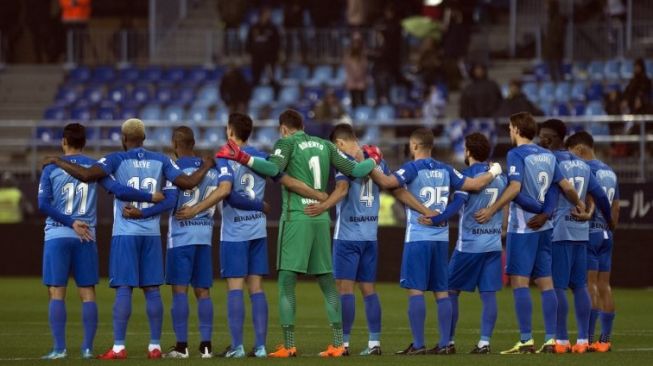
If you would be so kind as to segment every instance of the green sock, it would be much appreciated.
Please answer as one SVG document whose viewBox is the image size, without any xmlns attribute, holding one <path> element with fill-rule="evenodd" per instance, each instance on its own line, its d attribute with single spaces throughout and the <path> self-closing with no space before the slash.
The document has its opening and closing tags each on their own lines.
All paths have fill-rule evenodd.
<svg viewBox="0 0 653 366">
<path fill-rule="evenodd" d="M 333 345 L 337 347 L 342 345 L 343 343 L 342 317 L 340 303 L 340 297 L 335 285 L 335 280 L 332 273 L 317 276 L 318 282 L 325 299 L 325 307 L 327 311 L 327 315 L 333 331 Z"/>
<path fill-rule="evenodd" d="M 279 306 L 280 322 L 282 326 L 284 338 L 284 345 L 287 349 L 295 346 L 294 333 L 294 325 L 296 304 L 295 291 L 297 276 L 296 272 L 281 270 L 278 277 L 279 299 Z"/>
</svg>

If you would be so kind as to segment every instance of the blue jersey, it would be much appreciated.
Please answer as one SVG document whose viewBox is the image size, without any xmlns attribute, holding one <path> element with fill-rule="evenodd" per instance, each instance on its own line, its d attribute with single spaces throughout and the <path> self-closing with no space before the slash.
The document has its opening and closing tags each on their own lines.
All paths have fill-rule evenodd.
<svg viewBox="0 0 653 366">
<path fill-rule="evenodd" d="M 86 222 L 90 227 L 91 231 L 95 234 L 96 218 L 96 204 L 97 200 L 96 191 L 97 183 L 84 183 L 71 176 L 62 169 L 53 164 L 45 167 L 42 173 L 39 186 L 38 198 L 47 198 L 54 209 L 72 219 Z M 79 238 L 72 228 L 64 225 L 49 216 L 46 220 L 45 233 L 45 241 L 60 238 Z M 81 155 L 62 156 L 62 159 L 88 168 L 97 162 L 94 159 Z"/>
<path fill-rule="evenodd" d="M 589 238 L 589 221 L 579 221 L 571 215 L 575 205 L 568 201 L 564 195 L 559 195 L 558 202 L 553 217 L 554 224 L 553 237 L 552 241 L 587 241 Z M 580 199 L 584 201 L 589 190 L 597 184 L 596 180 L 591 173 L 589 165 L 584 161 L 566 150 L 554 151 L 560 171 L 564 178 L 572 184 Z"/>
<path fill-rule="evenodd" d="M 346 180 L 349 184 L 347 196 L 337 204 L 336 208 L 337 216 L 334 233 L 334 239 L 350 241 L 377 241 L 378 217 L 380 201 L 380 189 L 369 177 L 359 178 L 349 177 L 340 172 L 336 172 L 336 181 Z M 390 172 L 384 160 L 377 168 L 387 175 Z"/>
<path fill-rule="evenodd" d="M 212 207 L 187 220 L 178 220 L 171 214 L 169 220 L 168 243 L 168 248 L 174 248 L 189 245 L 211 245 L 213 228 L 215 207 Z M 208 197 L 217 188 L 218 176 L 216 169 L 210 169 L 204 177 L 198 186 L 193 189 L 180 191 L 177 198 L 176 209 L 179 209 L 185 206 L 192 206 Z M 202 165 L 202 159 L 197 157 L 182 157 L 175 162 L 185 174 L 190 175 Z"/>
<path fill-rule="evenodd" d="M 168 157 L 162 154 L 149 151 L 140 147 L 123 152 L 112 153 L 99 160 L 98 165 L 108 174 L 112 174 L 118 183 L 152 193 L 162 190 L 165 180 L 174 181 L 182 172 L 176 164 Z M 130 219 L 122 217 L 122 209 L 129 203 L 114 199 L 114 213 L 113 236 L 125 235 L 130 236 L 160 236 L 160 215 L 153 216 L 145 219 Z M 144 202 L 140 203 L 132 202 L 131 204 L 142 209 L 152 206 L 154 204 Z M 166 187 L 170 189 L 174 187 Z"/>
<path fill-rule="evenodd" d="M 481 253 L 495 251 L 501 251 L 501 237 L 503 218 L 503 210 L 498 211 L 487 223 L 483 224 L 478 223 L 473 215 L 479 210 L 490 206 L 501 196 L 507 185 L 507 180 L 504 175 L 498 176 L 484 188 L 480 191 L 475 193 L 470 193 L 462 191 L 457 191 L 454 195 L 460 195 L 465 202 L 460 212 L 459 231 L 458 238 L 456 246 L 456 250 L 469 253 Z M 477 163 L 462 171 L 463 175 L 470 177 L 476 177 L 487 172 L 489 167 L 487 163 Z"/>
<path fill-rule="evenodd" d="M 507 163 L 509 167 L 508 176 L 509 182 L 513 181 L 517 181 L 521 183 L 521 191 L 531 198 L 543 203 L 547 192 L 551 184 L 557 184 L 563 179 L 557 166 L 555 156 L 548 150 L 534 144 L 524 144 L 510 150 L 507 155 Z M 527 227 L 527 223 L 535 214 L 526 211 L 513 201 L 510 205 L 510 211 L 508 228 L 508 232 L 515 233 L 528 233 L 548 230 L 552 228 L 552 224 L 548 220 L 539 230 L 533 230 Z"/>
<path fill-rule="evenodd" d="M 466 178 L 459 172 L 450 166 L 430 158 L 406 162 L 400 169 L 393 173 L 401 185 L 405 186 L 409 192 L 431 210 L 444 211 L 448 203 L 451 187 L 454 191 L 461 189 Z M 418 221 L 420 214 L 406 206 L 407 224 L 405 242 L 424 241 L 449 241 L 449 226 L 439 227 L 421 225 Z"/>
<path fill-rule="evenodd" d="M 264 213 L 259 211 L 249 211 L 238 209 L 232 206 L 227 202 L 223 201 L 221 204 L 222 220 L 221 227 L 221 241 L 247 241 L 262 238 L 267 236 L 266 225 L 266 217 Z M 232 193 L 240 193 L 254 200 L 263 200 L 265 191 L 266 180 L 254 172 L 248 167 L 240 164 L 234 161 L 223 159 L 218 159 L 217 164 L 219 172 L 219 182 L 228 181 L 232 182 Z M 267 155 L 250 146 L 246 146 L 241 149 L 254 157 L 266 159 Z"/>
<path fill-rule="evenodd" d="M 604 163 L 598 160 L 591 160 L 587 162 L 590 167 L 592 173 L 597 180 L 598 184 L 602 187 L 606 194 L 611 205 L 615 199 L 619 200 L 619 190 L 617 177 L 613 170 Z M 609 230 L 608 224 L 602 214 L 599 210 L 595 210 L 594 216 L 590 222 L 590 233 L 601 232 L 605 230 Z"/>
</svg>

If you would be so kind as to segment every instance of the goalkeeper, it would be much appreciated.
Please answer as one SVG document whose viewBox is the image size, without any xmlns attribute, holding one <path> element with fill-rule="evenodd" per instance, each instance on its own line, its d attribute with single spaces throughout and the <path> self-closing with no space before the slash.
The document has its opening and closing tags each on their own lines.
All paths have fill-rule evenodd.
<svg viewBox="0 0 653 366">
<path fill-rule="evenodd" d="M 295 345 L 294 326 L 296 302 L 295 297 L 295 288 L 298 273 L 316 276 L 321 290 L 324 296 L 327 313 L 333 334 L 333 343 L 319 355 L 323 357 L 340 357 L 344 353 L 342 323 L 339 294 L 336 288 L 332 270 L 330 219 L 327 211 L 317 216 L 309 217 L 304 212 L 305 207 L 318 201 L 303 197 L 282 187 L 282 212 L 280 221 L 277 259 L 280 319 L 285 343 L 268 356 L 280 358 L 294 357 L 297 353 Z M 279 117 L 279 130 L 282 138 L 276 142 L 271 156 L 266 160 L 249 156 L 230 141 L 217 153 L 217 157 L 235 160 L 249 167 L 257 173 L 267 176 L 275 176 L 284 173 L 305 183 L 317 191 L 325 192 L 331 165 L 344 174 L 357 178 L 368 175 L 376 166 L 376 160 L 380 160 L 380 156 L 373 154 L 370 159 L 357 163 L 344 157 L 331 142 L 308 135 L 303 130 L 303 117 L 295 110 L 286 110 Z"/>
</svg>

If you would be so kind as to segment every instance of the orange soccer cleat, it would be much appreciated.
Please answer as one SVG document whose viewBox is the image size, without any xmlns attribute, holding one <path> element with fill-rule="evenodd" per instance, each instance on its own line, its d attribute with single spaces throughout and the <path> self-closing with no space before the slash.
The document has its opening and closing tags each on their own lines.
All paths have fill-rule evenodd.
<svg viewBox="0 0 653 366">
<path fill-rule="evenodd" d="M 296 357 L 297 355 L 296 347 L 287 348 L 282 345 L 278 345 L 276 351 L 268 354 L 268 357 L 275 358 L 285 358 Z"/>
<path fill-rule="evenodd" d="M 585 353 L 589 352 L 589 344 L 587 343 L 580 344 L 578 343 L 572 347 L 572 353 Z"/>
<path fill-rule="evenodd" d="M 336 347 L 332 345 L 329 345 L 325 351 L 319 353 L 320 358 L 321 357 L 341 357 L 346 352 L 346 348 L 343 345 Z"/>
<path fill-rule="evenodd" d="M 572 349 L 570 344 L 561 344 L 557 342 L 556 341 L 554 348 L 554 353 L 559 354 L 569 353 L 572 352 Z"/>
<path fill-rule="evenodd" d="M 104 360 L 120 360 L 125 359 L 127 358 L 127 354 L 126 349 L 123 349 L 119 352 L 114 352 L 112 348 L 106 352 L 102 354 L 97 356 L 97 359 Z"/>
<path fill-rule="evenodd" d="M 611 351 L 611 343 L 609 342 L 598 342 L 598 341 L 593 343 L 590 347 L 590 351 L 592 352 L 596 352 L 603 353 Z"/>
</svg>

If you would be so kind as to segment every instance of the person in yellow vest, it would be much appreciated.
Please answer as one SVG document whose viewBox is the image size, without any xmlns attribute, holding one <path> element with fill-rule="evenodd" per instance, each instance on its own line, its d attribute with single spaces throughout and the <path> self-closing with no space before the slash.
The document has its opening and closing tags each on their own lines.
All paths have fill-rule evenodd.
<svg viewBox="0 0 653 366">
<path fill-rule="evenodd" d="M 83 44 L 87 42 L 90 44 L 90 37 L 88 33 L 88 25 L 91 14 L 91 10 L 92 0 L 59 0 L 59 5 L 61 9 L 61 21 L 65 29 L 66 35 L 72 31 L 74 55 L 74 62 L 80 62 L 84 51 L 83 48 Z M 96 52 L 93 48 L 93 52 L 97 58 Z"/>
<path fill-rule="evenodd" d="M 24 206 L 23 201 L 23 194 L 17 186 L 12 174 L 8 172 L 5 172 L 0 179 L 0 224 L 13 224 L 23 222 L 23 210 Z"/>
</svg>

